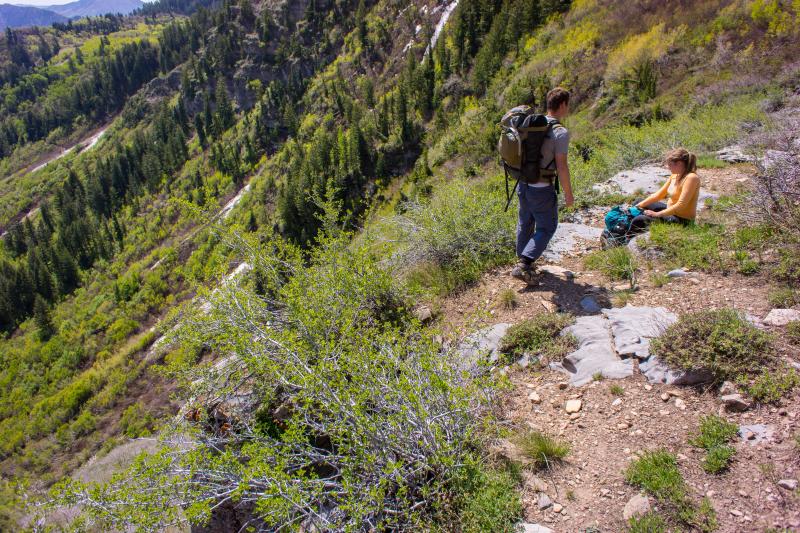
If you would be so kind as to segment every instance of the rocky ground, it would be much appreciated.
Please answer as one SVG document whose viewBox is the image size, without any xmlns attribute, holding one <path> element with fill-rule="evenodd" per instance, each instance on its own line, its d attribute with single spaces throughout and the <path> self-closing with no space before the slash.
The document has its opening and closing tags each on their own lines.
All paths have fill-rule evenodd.
<svg viewBox="0 0 800 533">
<path fill-rule="evenodd" d="M 796 489 L 800 471 L 800 393 L 796 392 L 776 406 L 755 406 L 741 413 L 727 410 L 717 389 L 687 387 L 649 381 L 641 372 L 639 358 L 622 359 L 617 355 L 617 362 L 631 367 L 623 379 L 589 380 L 575 387 L 575 377 L 554 368 L 515 364 L 505 370 L 513 387 L 499 399 L 501 416 L 516 431 L 539 430 L 568 442 L 572 450 L 563 463 L 542 472 L 524 469 L 523 497 L 527 532 L 625 531 L 627 514 L 644 505 L 659 510 L 652 498 L 646 501 L 623 479 L 626 466 L 645 450 L 664 448 L 678 455 L 679 466 L 696 502 L 707 495 L 716 510 L 720 531 L 800 531 L 800 492 Z M 668 271 L 654 262 L 643 276 L 636 291 L 627 291 L 630 285 L 609 282 L 601 273 L 583 268 L 583 255 L 600 247 L 597 239 L 592 239 L 602 226 L 602 211 L 590 210 L 573 216 L 573 225 L 561 225 L 571 232 L 579 224 L 580 236 L 564 247 L 562 238 L 556 238 L 556 253 L 550 255 L 539 286 L 527 287 L 510 277 L 510 267 L 488 271 L 477 284 L 443 302 L 439 310 L 445 330 L 453 334 L 466 330 L 491 331 L 491 336 L 477 339 L 484 349 L 495 346 L 507 326 L 542 313 L 569 312 L 579 317 L 578 323 L 601 320 L 603 308 L 660 306 L 668 315 L 709 308 L 733 307 L 745 313 L 757 324 L 780 334 L 782 327 L 763 322 L 772 309 L 767 300 L 769 281 L 764 275 L 746 276 L 735 273 L 690 273 L 672 278 L 663 287 L 651 282 L 654 273 Z M 720 475 L 705 474 L 700 465 L 705 452 L 689 444 L 690 437 L 698 429 L 700 416 L 717 413 L 740 426 L 735 458 L 730 470 Z M 699 172 L 708 196 L 727 194 L 747 185 L 752 168 L 741 165 Z M 779 339 L 778 350 L 796 367 L 800 359 L 798 347 Z M 510 441 L 499 441 L 493 449 L 498 457 L 520 458 Z M 514 305 L 504 305 L 509 288 L 514 291 Z M 647 188 L 640 178 L 635 187 Z M 643 340 L 653 332 L 642 332 Z"/>
</svg>

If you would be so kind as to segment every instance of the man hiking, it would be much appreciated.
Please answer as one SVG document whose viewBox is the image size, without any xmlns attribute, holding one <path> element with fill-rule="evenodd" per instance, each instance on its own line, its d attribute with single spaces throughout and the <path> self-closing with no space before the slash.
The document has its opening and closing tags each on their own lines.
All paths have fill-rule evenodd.
<svg viewBox="0 0 800 533">
<path fill-rule="evenodd" d="M 541 143 L 540 154 L 527 155 L 526 159 L 539 165 L 539 171 L 526 171 L 524 163 L 520 179 L 516 187 L 519 200 L 519 211 L 516 238 L 516 251 L 519 261 L 512 271 L 511 276 L 530 285 L 537 284 L 534 263 L 543 253 L 556 230 L 558 223 L 558 203 L 557 196 L 559 183 L 564 192 L 566 207 L 572 206 L 574 202 L 567 159 L 569 140 L 569 131 L 560 123 L 569 113 L 569 91 L 558 87 L 549 91 L 546 97 L 546 108 L 547 132 Z"/>
</svg>

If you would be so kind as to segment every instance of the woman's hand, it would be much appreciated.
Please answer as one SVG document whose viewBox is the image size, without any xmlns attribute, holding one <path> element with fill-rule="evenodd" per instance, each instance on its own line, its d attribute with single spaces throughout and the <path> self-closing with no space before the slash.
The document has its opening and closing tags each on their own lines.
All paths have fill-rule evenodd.
<svg viewBox="0 0 800 533">
<path fill-rule="evenodd" d="M 660 216 L 658 212 L 650 210 L 644 210 L 644 215 L 651 217 L 657 218 Z"/>
</svg>

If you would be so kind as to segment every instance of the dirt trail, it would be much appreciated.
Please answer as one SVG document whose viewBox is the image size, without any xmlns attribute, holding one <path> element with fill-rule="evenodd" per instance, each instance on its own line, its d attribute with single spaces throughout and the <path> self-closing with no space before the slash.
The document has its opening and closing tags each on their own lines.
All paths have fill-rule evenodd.
<svg viewBox="0 0 800 533">
<path fill-rule="evenodd" d="M 513 387 L 499 399 L 500 417 L 517 430 L 536 429 L 568 441 L 572 449 L 564 464 L 538 475 L 525 469 L 523 492 L 526 522 L 542 524 L 558 532 L 582 532 L 593 526 L 601 531 L 624 531 L 623 507 L 638 491 L 624 482 L 624 470 L 632 459 L 645 450 L 664 448 L 678 454 L 679 466 L 696 501 L 707 495 L 717 512 L 720 532 L 764 531 L 772 527 L 787 531 L 800 531 L 800 496 L 777 485 L 780 479 L 797 479 L 800 472 L 800 455 L 794 437 L 800 433 L 800 392 L 784 400 L 779 407 L 762 407 L 736 414 L 724 412 L 716 390 L 648 384 L 638 371 L 626 379 L 596 381 L 581 387 L 566 386 L 567 376 L 548 368 L 512 366 L 505 369 Z M 441 303 L 440 312 L 445 330 L 455 334 L 503 322 L 514 324 L 538 314 L 559 311 L 580 315 L 596 314 L 580 304 L 588 294 L 604 307 L 624 305 L 623 296 L 632 305 L 662 306 L 678 314 L 699 309 L 733 307 L 760 319 L 771 309 L 767 301 L 768 281 L 764 275 L 744 276 L 738 274 L 694 273 L 656 288 L 646 271 L 636 292 L 622 293 L 629 285 L 609 282 L 602 274 L 583 268 L 583 255 L 599 248 L 599 242 L 586 241 L 562 257 L 536 287 L 528 287 L 510 277 L 510 267 L 488 271 L 477 284 Z M 700 465 L 704 453 L 688 444 L 689 436 L 697 430 L 700 416 L 717 412 L 741 426 L 764 425 L 772 437 L 760 442 L 741 437 L 735 444 L 738 454 L 730 470 L 722 475 L 705 474 Z M 730 167 L 700 172 L 706 188 L 717 194 L 728 194 L 749 179 L 745 168 Z M 602 210 L 591 210 L 578 215 L 586 225 L 602 227 Z M 499 295 L 510 287 L 516 295 L 516 304 L 512 309 L 500 306 Z M 578 414 L 567 414 L 565 404 L 568 399 L 582 399 L 582 407 Z M 779 350 L 799 361 L 800 355 L 784 341 L 779 341 Z M 539 494 L 545 492 L 555 505 L 540 509 Z M 625 394 L 615 397 L 609 389 L 613 385 L 622 386 Z M 539 400 L 528 399 L 534 390 Z M 566 276 L 559 268 L 572 272 Z"/>
</svg>

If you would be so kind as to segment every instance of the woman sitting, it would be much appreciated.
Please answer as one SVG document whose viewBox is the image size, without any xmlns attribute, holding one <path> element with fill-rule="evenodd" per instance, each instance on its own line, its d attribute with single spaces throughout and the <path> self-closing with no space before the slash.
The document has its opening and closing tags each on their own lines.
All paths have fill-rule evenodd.
<svg viewBox="0 0 800 533">
<path fill-rule="evenodd" d="M 631 227 L 634 231 L 641 231 L 656 219 L 687 224 L 695 221 L 700 188 L 700 180 L 696 173 L 696 156 L 681 147 L 667 153 L 665 157 L 666 164 L 671 173 L 670 177 L 659 190 L 643 200 L 635 204 L 638 208 L 644 209 L 643 214 L 637 216 L 632 220 Z M 667 203 L 662 202 L 666 197 Z"/>
</svg>

